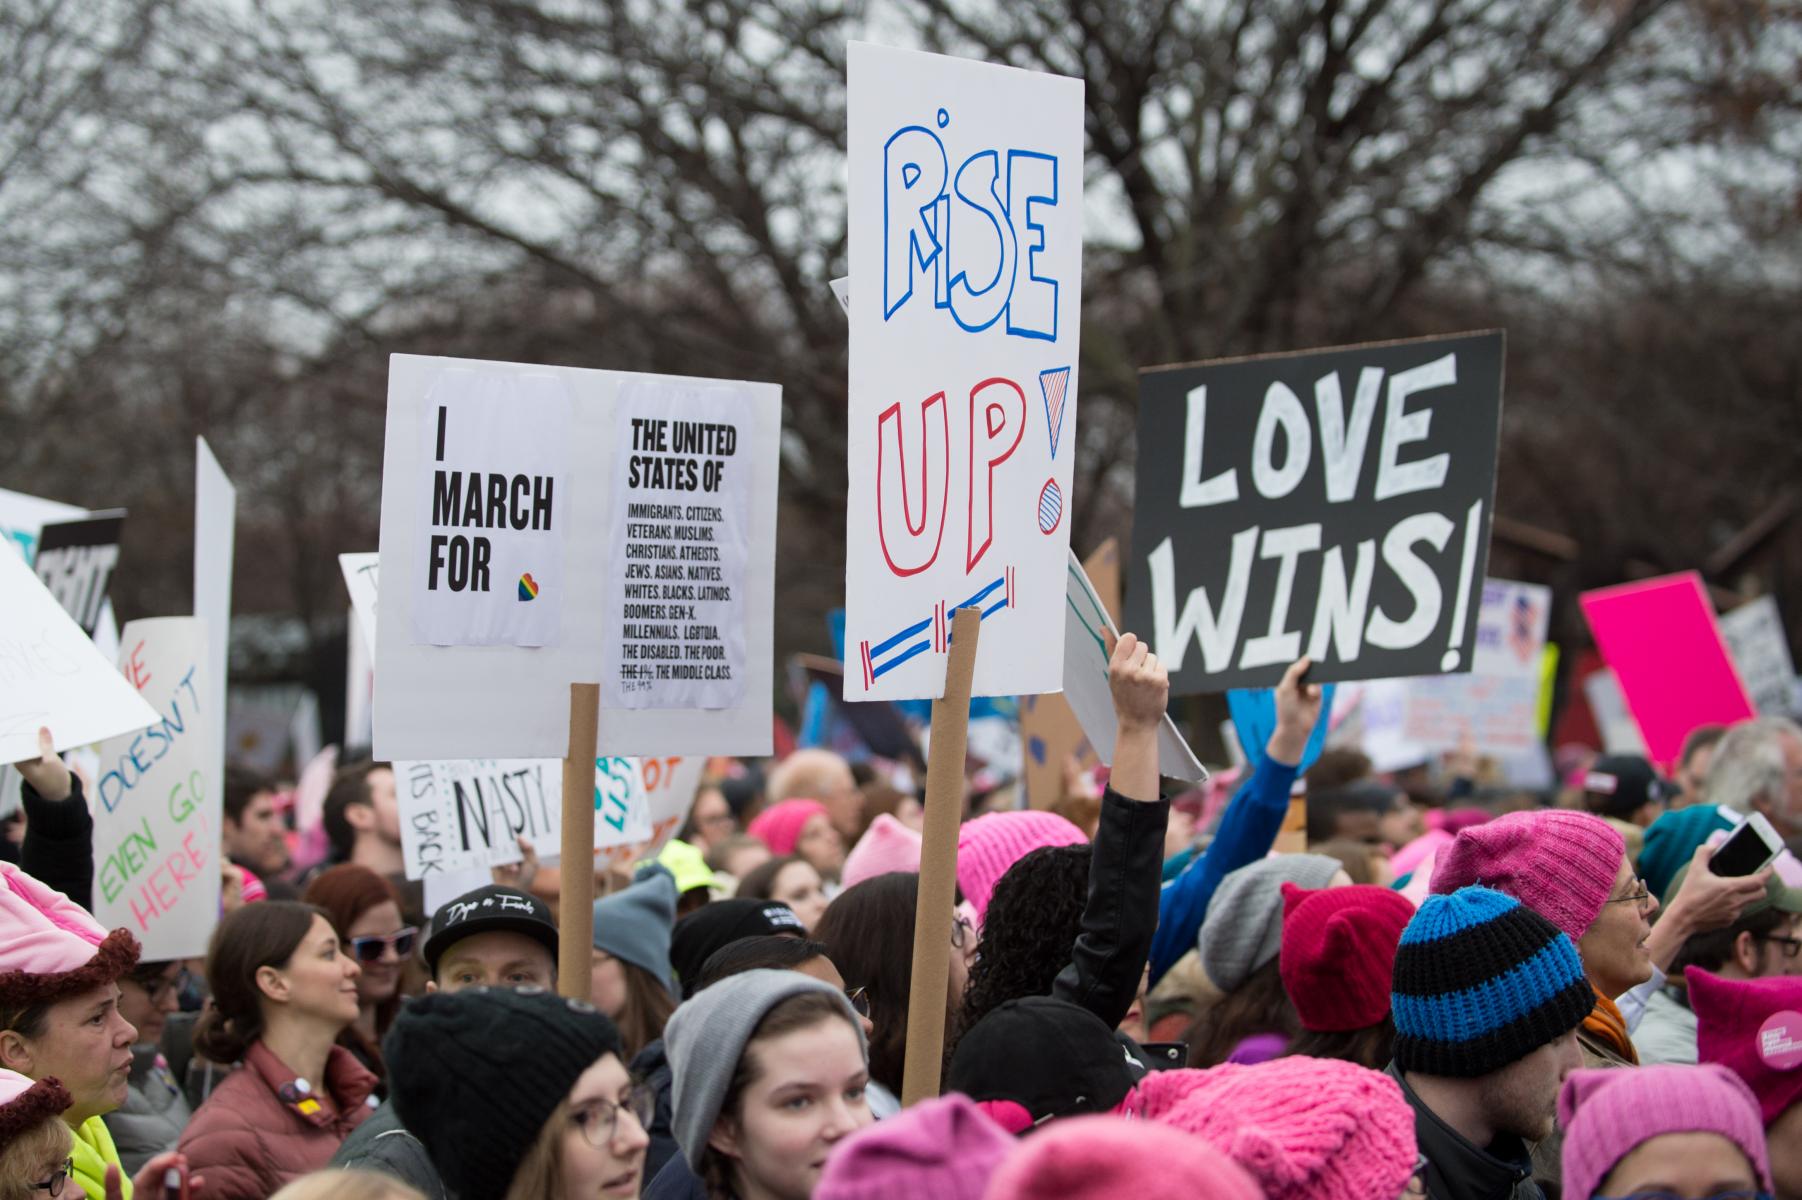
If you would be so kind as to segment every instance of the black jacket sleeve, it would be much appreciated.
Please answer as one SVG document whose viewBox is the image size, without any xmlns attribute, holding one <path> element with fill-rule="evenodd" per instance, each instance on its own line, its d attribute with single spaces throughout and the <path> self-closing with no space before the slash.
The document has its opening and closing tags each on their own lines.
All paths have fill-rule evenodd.
<svg viewBox="0 0 1802 1200">
<path fill-rule="evenodd" d="M 1127 799 L 1109 788 L 1104 795 L 1100 819 L 1093 844 L 1088 894 L 1072 959 L 1055 981 L 1052 996 L 1087 1008 L 1112 1029 L 1124 1020 L 1137 995 L 1158 922 L 1162 858 L 1169 811 L 1168 801 L 1140 802 Z"/>
<path fill-rule="evenodd" d="M 72 792 L 66 800 L 54 802 L 44 798 L 28 783 L 21 781 L 22 799 L 27 825 L 19 863 L 21 869 L 45 885 L 54 888 L 91 913 L 94 872 L 93 821 L 86 802 L 80 777 L 71 775 Z"/>
</svg>

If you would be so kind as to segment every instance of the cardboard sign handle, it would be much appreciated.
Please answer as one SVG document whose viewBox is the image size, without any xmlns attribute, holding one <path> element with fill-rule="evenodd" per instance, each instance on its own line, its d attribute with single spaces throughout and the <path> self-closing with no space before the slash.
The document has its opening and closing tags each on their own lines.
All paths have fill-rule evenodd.
<svg viewBox="0 0 1802 1200">
<path fill-rule="evenodd" d="M 940 1090 L 948 989 L 949 945 L 954 904 L 957 842 L 964 797 L 964 772 L 968 717 L 981 616 L 978 608 L 962 608 L 954 614 L 943 696 L 933 701 L 920 876 L 909 1003 L 902 1103 L 908 1105 L 938 1096 Z"/>
<path fill-rule="evenodd" d="M 590 999 L 594 889 L 594 784 L 597 747 L 599 686 L 593 683 L 571 683 L 568 751 L 562 770 L 562 814 L 559 910 L 559 994 L 584 1001 Z"/>
</svg>

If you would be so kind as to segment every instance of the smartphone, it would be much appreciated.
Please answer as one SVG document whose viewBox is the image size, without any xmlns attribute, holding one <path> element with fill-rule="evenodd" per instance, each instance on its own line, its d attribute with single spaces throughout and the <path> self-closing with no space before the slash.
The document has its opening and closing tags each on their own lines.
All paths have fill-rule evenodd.
<svg viewBox="0 0 1802 1200">
<path fill-rule="evenodd" d="M 168 1167 L 164 1174 L 164 1200 L 190 1200 L 188 1174 L 185 1167 Z"/>
<path fill-rule="evenodd" d="M 1763 814 L 1754 813 L 1715 850 L 1709 865 L 1715 874 L 1728 877 L 1741 877 L 1753 874 L 1770 864 L 1784 848 L 1783 842 Z"/>
</svg>

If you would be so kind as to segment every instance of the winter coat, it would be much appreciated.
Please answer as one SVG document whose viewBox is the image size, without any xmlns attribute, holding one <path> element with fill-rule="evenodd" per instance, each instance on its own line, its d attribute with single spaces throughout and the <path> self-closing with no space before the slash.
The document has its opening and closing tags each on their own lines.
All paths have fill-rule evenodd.
<svg viewBox="0 0 1802 1200">
<path fill-rule="evenodd" d="M 326 1166 L 347 1135 L 371 1115 L 376 1078 L 346 1050 L 334 1044 L 327 1060 L 323 1089 L 302 1081 L 260 1041 L 251 1046 L 241 1068 L 221 1082 L 193 1118 L 179 1144 L 193 1171 L 206 1177 L 206 1200 L 264 1200 L 291 1180 Z M 336 1111 L 316 1099 L 322 1089 L 329 1096 Z"/>
<path fill-rule="evenodd" d="M 1486 1148 L 1474 1146 L 1423 1103 L 1406 1082 L 1401 1071 L 1392 1063 L 1386 1073 L 1400 1085 L 1404 1096 L 1415 1113 L 1417 1142 L 1420 1154 L 1428 1161 L 1423 1180 L 1429 1200 L 1544 1200 L 1544 1194 L 1532 1176 L 1532 1162 L 1527 1144 L 1514 1136 L 1503 1136 Z"/>
<path fill-rule="evenodd" d="M 399 1180 L 418 1190 L 429 1200 L 456 1200 L 456 1194 L 445 1185 L 422 1142 L 404 1127 L 391 1101 L 386 1101 L 349 1135 L 329 1163 L 332 1168 L 371 1170 Z"/>
<path fill-rule="evenodd" d="M 175 1148 L 193 1113 L 181 1088 L 155 1045 L 135 1046 L 127 1096 L 121 1107 L 105 1115 L 103 1119 L 113 1139 L 126 1175 L 133 1176 L 155 1155 Z"/>
</svg>

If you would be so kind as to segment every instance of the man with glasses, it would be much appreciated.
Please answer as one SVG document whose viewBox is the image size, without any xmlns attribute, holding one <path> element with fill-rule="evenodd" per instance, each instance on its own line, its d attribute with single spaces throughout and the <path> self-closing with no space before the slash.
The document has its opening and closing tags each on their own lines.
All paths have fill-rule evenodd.
<svg viewBox="0 0 1802 1200">
<path fill-rule="evenodd" d="M 180 1011 L 180 998 L 190 981 L 182 960 L 143 962 L 119 979 L 119 1013 L 137 1029 L 125 1103 L 103 1117 L 127 1174 L 136 1174 L 154 1155 L 175 1149 L 193 1111 L 162 1050 L 162 1038 L 169 1016 Z"/>
<path fill-rule="evenodd" d="M 1767 883 L 1764 895 L 1745 910 L 1737 921 L 1723 929 L 1694 935 L 1683 944 L 1665 985 L 1650 998 L 1644 1019 L 1633 1035 L 1642 1063 L 1697 1063 L 1697 1018 L 1691 1009 L 1685 972 L 1695 966 L 1724 978 L 1739 980 L 1802 975 L 1802 890 L 1788 886 L 1774 874 Z M 1687 875 L 1688 867 L 1672 881 L 1671 893 L 1678 891 Z"/>
<path fill-rule="evenodd" d="M 553 912 L 542 900 L 514 888 L 488 885 L 458 897 L 439 908 L 421 952 L 430 976 L 426 991 L 452 993 L 473 987 L 555 988 L 558 935 Z M 375 1170 L 406 1182 L 432 1200 L 455 1200 L 419 1140 L 404 1128 L 391 1103 L 384 1103 L 347 1138 L 331 1162 L 332 1167 Z M 371 951 L 378 958 L 387 948 L 386 939 L 373 938 L 368 947 L 352 945 L 359 958 Z"/>
</svg>

